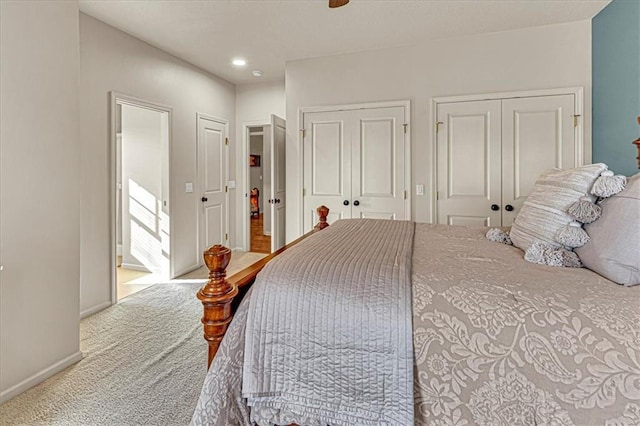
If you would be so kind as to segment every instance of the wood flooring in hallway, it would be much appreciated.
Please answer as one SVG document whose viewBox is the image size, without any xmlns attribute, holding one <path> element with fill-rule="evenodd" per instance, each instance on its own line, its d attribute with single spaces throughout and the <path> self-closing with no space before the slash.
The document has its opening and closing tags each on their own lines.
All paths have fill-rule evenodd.
<svg viewBox="0 0 640 426">
<path fill-rule="evenodd" d="M 260 253 L 271 253 L 271 237 L 267 235 L 264 235 L 263 227 L 264 225 L 264 216 L 261 212 L 257 218 L 251 218 L 250 230 L 251 232 L 250 251 Z"/>
</svg>

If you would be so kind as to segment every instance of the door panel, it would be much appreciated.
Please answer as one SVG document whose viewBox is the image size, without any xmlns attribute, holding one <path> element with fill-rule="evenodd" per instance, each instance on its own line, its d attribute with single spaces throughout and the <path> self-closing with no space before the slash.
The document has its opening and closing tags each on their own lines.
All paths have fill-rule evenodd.
<svg viewBox="0 0 640 426">
<path fill-rule="evenodd" d="M 447 159 L 448 169 L 448 182 L 446 194 L 448 198 L 471 197 L 489 198 L 488 190 L 491 186 L 490 168 L 486 167 L 491 149 L 489 145 L 491 141 L 487 136 L 485 131 L 487 127 L 487 115 L 476 115 L 450 116 L 449 128 L 450 134 L 447 143 L 447 149 L 450 154 Z"/>
<path fill-rule="evenodd" d="M 501 100 L 496 100 L 483 101 L 438 104 L 437 121 L 441 123 L 437 135 L 437 153 L 438 223 L 449 224 L 461 224 L 473 226 L 500 226 L 501 222 L 500 210 L 495 211 L 490 208 L 494 203 L 501 208 Z"/>
<path fill-rule="evenodd" d="M 406 211 L 405 192 L 405 142 L 403 125 L 406 121 L 404 107 L 388 107 L 352 111 L 352 161 L 351 165 L 352 183 L 352 194 L 351 198 L 352 212 L 352 217 L 373 217 L 378 216 L 395 218 L 399 220 L 405 220 L 410 218 L 410 213 Z"/>
<path fill-rule="evenodd" d="M 198 127 L 198 177 L 200 193 L 201 203 L 200 226 L 200 242 L 202 250 L 215 244 L 228 245 L 227 225 L 226 160 L 226 147 L 225 143 L 226 133 L 226 124 L 199 116 Z"/>
<path fill-rule="evenodd" d="M 558 95 L 502 100 L 502 130 L 503 172 L 502 197 L 503 205 L 511 205 L 515 208 L 511 212 L 503 210 L 502 226 L 510 226 L 541 173 L 551 168 L 572 168 L 579 165 L 575 150 L 575 138 L 573 122 L 574 106 L 574 95 Z"/>
<path fill-rule="evenodd" d="M 286 231 L 286 159 L 285 155 L 286 131 L 286 125 L 285 120 L 274 115 L 271 115 L 271 139 L 272 144 L 271 149 L 271 219 L 272 223 L 271 228 L 271 252 L 275 251 L 284 246 L 286 241 L 285 235 Z"/>
<path fill-rule="evenodd" d="M 316 210 L 320 205 L 325 205 L 331 210 L 327 220 L 330 224 L 339 218 L 351 218 L 351 175 L 350 170 L 351 158 L 349 121 L 346 112 L 332 111 L 331 112 L 304 113 L 303 123 L 305 131 L 303 141 L 304 172 L 303 205 L 304 210 L 303 221 L 304 232 L 309 232 L 318 221 Z M 343 205 L 345 200 L 349 202 L 348 206 Z"/>
<path fill-rule="evenodd" d="M 360 212 L 360 218 L 377 219 L 381 219 L 396 220 L 396 218 L 395 214 L 384 213 L 374 212 Z"/>
<path fill-rule="evenodd" d="M 224 239 L 223 216 L 223 204 L 217 204 L 215 205 L 211 205 L 205 206 L 205 234 L 207 237 L 207 243 L 205 248 L 215 244 L 220 244 Z"/>
<path fill-rule="evenodd" d="M 471 226 L 477 226 L 482 227 L 487 226 L 491 226 L 490 221 L 490 217 L 469 216 L 453 215 L 448 215 L 446 224 L 450 225 Z M 493 226 L 499 226 L 499 224 L 494 224 Z"/>
<path fill-rule="evenodd" d="M 311 152 L 312 150 L 311 171 L 312 178 L 311 187 L 311 195 L 318 196 L 341 196 L 344 186 L 342 161 L 344 141 L 342 137 L 343 133 L 342 121 L 335 121 L 333 122 L 327 122 L 313 123 L 312 128 L 313 136 L 311 140 Z M 335 173 L 327 173 L 327 171 L 335 171 Z"/>
<path fill-rule="evenodd" d="M 381 119 L 361 119 L 360 158 L 361 173 L 360 177 L 361 197 L 393 197 L 395 188 L 395 157 L 396 153 L 394 132 L 396 124 L 394 118 L 385 118 Z"/>
</svg>

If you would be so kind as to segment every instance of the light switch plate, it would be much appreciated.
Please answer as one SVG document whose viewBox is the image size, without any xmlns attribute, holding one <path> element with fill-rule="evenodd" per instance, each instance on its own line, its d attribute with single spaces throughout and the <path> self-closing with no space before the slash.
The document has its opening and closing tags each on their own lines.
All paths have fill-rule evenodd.
<svg viewBox="0 0 640 426">
<path fill-rule="evenodd" d="M 235 180 L 232 180 L 228 181 L 228 187 L 229 189 L 233 189 L 236 188 L 236 182 Z"/>
<path fill-rule="evenodd" d="M 189 182 L 188 181 L 185 185 L 185 192 L 188 193 L 193 193 L 193 183 Z"/>
<path fill-rule="evenodd" d="M 424 185 L 422 184 L 417 184 L 416 187 L 416 195 L 424 195 Z"/>
</svg>

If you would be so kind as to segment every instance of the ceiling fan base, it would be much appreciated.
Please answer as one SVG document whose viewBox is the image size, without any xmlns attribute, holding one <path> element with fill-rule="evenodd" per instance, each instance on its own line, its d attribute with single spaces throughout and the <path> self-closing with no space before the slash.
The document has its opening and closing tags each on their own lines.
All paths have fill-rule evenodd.
<svg viewBox="0 0 640 426">
<path fill-rule="evenodd" d="M 350 0 L 329 0 L 329 8 L 337 8 L 345 5 L 350 2 L 348 1 Z"/>
</svg>

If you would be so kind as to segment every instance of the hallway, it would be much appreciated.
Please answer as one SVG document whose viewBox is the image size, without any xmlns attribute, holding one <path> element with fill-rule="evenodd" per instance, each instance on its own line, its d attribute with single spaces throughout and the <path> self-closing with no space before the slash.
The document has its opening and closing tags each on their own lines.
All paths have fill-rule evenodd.
<svg viewBox="0 0 640 426">
<path fill-rule="evenodd" d="M 263 233 L 264 218 L 264 214 L 260 213 L 258 218 L 251 218 L 251 224 L 250 229 L 251 233 L 250 246 L 250 251 L 258 253 L 271 253 L 271 237 Z"/>
</svg>

